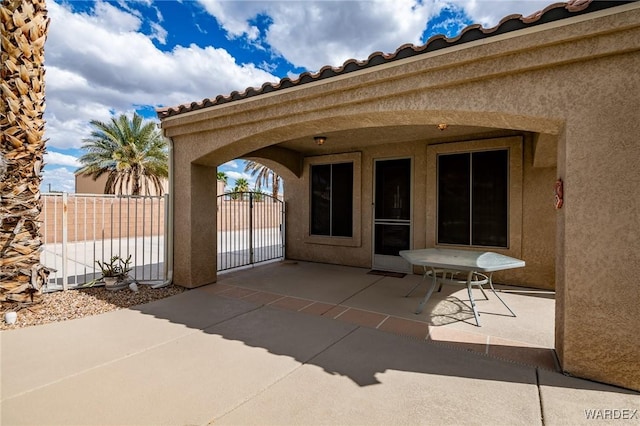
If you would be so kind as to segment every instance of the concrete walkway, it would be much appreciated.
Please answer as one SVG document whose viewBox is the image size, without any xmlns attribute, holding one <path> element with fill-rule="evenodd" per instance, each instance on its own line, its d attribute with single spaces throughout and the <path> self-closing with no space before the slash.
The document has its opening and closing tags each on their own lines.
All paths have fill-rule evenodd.
<svg viewBox="0 0 640 426">
<path fill-rule="evenodd" d="M 640 394 L 631 391 L 569 377 L 546 369 L 507 362 L 476 353 L 316 315 L 311 315 L 251 300 L 223 296 L 220 283 L 138 307 L 77 320 L 1 332 L 1 425 L 106 424 L 120 425 L 293 424 L 490 424 L 494 425 L 577 424 L 605 423 L 620 424 L 614 417 L 633 416 L 633 424 L 640 422 Z"/>
</svg>

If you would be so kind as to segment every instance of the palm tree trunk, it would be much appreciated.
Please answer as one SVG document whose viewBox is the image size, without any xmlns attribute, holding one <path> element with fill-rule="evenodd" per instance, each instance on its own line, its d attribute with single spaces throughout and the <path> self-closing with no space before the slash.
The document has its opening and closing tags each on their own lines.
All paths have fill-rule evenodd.
<svg viewBox="0 0 640 426">
<path fill-rule="evenodd" d="M 141 191 L 141 180 L 140 169 L 138 165 L 133 165 L 132 168 L 133 168 L 132 177 L 132 190 L 131 194 L 135 196 L 136 196 L 140 195 Z"/>
<path fill-rule="evenodd" d="M 272 194 L 273 198 L 272 201 L 275 202 L 278 200 L 279 188 L 280 178 L 274 171 L 273 173 L 272 190 Z"/>
<path fill-rule="evenodd" d="M 49 270 L 40 264 L 40 252 L 42 243 L 39 217 L 42 204 L 40 197 L 41 174 L 45 149 L 44 136 L 44 46 L 49 22 L 45 0 L 3 0 L 0 10 L 1 51 L 0 58 L 0 87 L 3 95 L 0 104 L 0 156 L 4 158 L 5 167 L 0 167 L 0 201 L 0 302 L 34 303 L 41 301 L 41 287 L 46 281 Z"/>
</svg>

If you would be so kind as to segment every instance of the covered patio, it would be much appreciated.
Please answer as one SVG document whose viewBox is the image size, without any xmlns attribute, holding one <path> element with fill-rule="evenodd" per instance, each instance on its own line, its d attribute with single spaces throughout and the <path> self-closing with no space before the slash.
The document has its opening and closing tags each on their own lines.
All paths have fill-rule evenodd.
<svg viewBox="0 0 640 426">
<path fill-rule="evenodd" d="M 163 130 L 173 145 L 174 242 L 174 282 L 191 289 L 221 281 L 216 272 L 216 167 L 235 158 L 251 159 L 268 166 L 284 179 L 286 211 L 286 258 L 291 261 L 313 262 L 407 273 L 419 272 L 398 257 L 399 250 L 450 247 L 465 250 L 489 250 L 527 262 L 524 268 L 496 273 L 496 282 L 555 292 L 555 316 L 537 311 L 538 321 L 554 321 L 554 345 L 562 371 L 576 376 L 640 390 L 640 334 L 634 333 L 640 323 L 640 287 L 636 283 L 640 249 L 639 205 L 640 117 L 640 74 L 640 2 L 572 1 L 554 4 L 529 17 L 508 16 L 496 28 L 467 27 L 454 39 L 435 36 L 422 46 L 404 45 L 391 54 L 376 52 L 363 61 L 353 60 L 291 79 L 158 110 Z M 363 289 L 362 294 L 350 293 L 353 308 L 371 293 Z M 483 320 L 489 329 L 491 316 L 485 311 Z"/>
<path fill-rule="evenodd" d="M 370 269 L 317 263 L 288 260 L 220 274 L 217 283 L 208 288 L 219 296 L 336 320 L 481 354 L 491 357 L 554 371 L 559 371 L 554 349 L 554 323 L 555 295 L 554 291 L 499 285 L 496 290 L 518 317 L 514 318 L 485 286 L 488 300 L 484 300 L 480 290 L 473 289 L 482 320 L 481 328 L 476 326 L 465 287 L 458 285 L 444 285 L 441 292 L 434 292 L 421 315 L 413 313 L 425 294 L 430 281 L 424 281 L 420 275 L 388 274 L 384 275 L 372 274 Z M 404 297 L 416 284 L 420 285 L 409 296 Z"/>
</svg>

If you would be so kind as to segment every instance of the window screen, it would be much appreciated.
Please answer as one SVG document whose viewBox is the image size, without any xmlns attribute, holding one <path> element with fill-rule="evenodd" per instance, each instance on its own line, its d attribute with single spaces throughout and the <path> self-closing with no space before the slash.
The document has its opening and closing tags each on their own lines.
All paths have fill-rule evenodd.
<svg viewBox="0 0 640 426">
<path fill-rule="evenodd" d="M 318 235 L 348 237 L 352 237 L 353 233 L 352 227 L 353 223 L 353 163 L 337 163 L 339 164 L 311 165 L 311 224 L 310 231 L 312 235 Z"/>
<path fill-rule="evenodd" d="M 438 243 L 462 245 L 504 247 L 508 246 L 508 150 L 497 150 L 468 153 L 444 154 L 438 155 Z"/>
</svg>

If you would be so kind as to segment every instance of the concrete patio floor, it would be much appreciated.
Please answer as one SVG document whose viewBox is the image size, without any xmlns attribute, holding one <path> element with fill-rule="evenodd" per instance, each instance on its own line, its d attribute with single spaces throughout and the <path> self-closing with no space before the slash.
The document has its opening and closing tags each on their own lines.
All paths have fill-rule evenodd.
<svg viewBox="0 0 640 426">
<path fill-rule="evenodd" d="M 465 320 L 438 325 L 440 315 L 448 319 L 454 309 L 437 307 L 439 303 L 457 295 L 457 289 L 444 290 L 417 319 L 413 313 L 423 289 L 409 298 L 402 297 L 419 277 L 394 278 L 367 274 L 363 269 L 303 263 L 281 262 L 220 276 L 219 282 L 145 305 L 76 320 L 1 332 L 1 421 L 2 425 L 35 424 L 116 424 L 121 425 L 244 424 L 586 424 L 592 416 L 599 423 L 619 423 L 615 416 L 631 416 L 640 421 L 640 394 L 631 391 L 566 376 L 532 362 L 508 362 L 485 348 L 504 345 L 498 338 L 518 343 L 526 352 L 530 347 L 546 349 L 543 329 L 519 336 L 518 327 L 524 330 L 543 321 L 513 324 L 541 314 L 536 306 L 526 308 L 525 297 L 546 306 L 552 299 L 518 293 L 501 293 L 519 317 L 499 316 L 501 305 L 491 305 L 492 296 L 480 306 L 482 327 L 478 328 Z M 473 333 L 483 344 L 448 338 L 447 344 L 433 343 L 435 330 L 451 330 L 451 335 Z M 516 327 L 498 336 L 501 327 Z M 419 332 L 421 323 L 426 327 L 424 336 Z M 378 298 L 391 295 L 388 302 Z"/>
<path fill-rule="evenodd" d="M 414 313 L 432 281 L 424 281 L 420 275 L 407 275 L 401 278 L 369 274 L 369 269 L 293 261 L 285 261 L 220 275 L 215 290 L 220 295 L 316 315 L 442 344 L 551 370 L 559 370 L 554 350 L 554 323 L 555 305 L 554 292 L 500 285 L 495 285 L 500 296 L 516 314 L 515 319 L 490 290 L 486 290 L 488 301 L 477 288 L 473 291 L 480 315 L 480 328 L 476 325 L 465 286 L 444 284 L 441 292 L 435 291 L 421 314 Z M 417 285 L 409 297 L 404 297 Z"/>
</svg>

